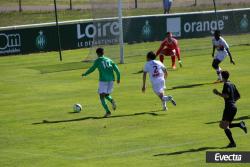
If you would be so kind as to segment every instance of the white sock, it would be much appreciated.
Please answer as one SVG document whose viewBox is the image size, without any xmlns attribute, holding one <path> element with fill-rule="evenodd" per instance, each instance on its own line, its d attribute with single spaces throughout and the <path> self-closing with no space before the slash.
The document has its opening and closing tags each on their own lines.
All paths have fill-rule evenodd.
<svg viewBox="0 0 250 167">
<path fill-rule="evenodd" d="M 219 80 L 222 80 L 222 76 L 221 73 L 222 69 L 220 67 L 217 69 L 216 70 L 218 77 Z"/>
<path fill-rule="evenodd" d="M 164 96 L 163 95 L 162 100 L 166 102 L 170 100 L 169 96 Z"/>
</svg>

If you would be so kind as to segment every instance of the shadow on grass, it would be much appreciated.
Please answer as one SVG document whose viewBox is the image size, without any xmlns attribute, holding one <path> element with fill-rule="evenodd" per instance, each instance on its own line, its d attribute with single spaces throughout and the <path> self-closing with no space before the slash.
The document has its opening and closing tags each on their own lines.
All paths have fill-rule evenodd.
<svg viewBox="0 0 250 167">
<path fill-rule="evenodd" d="M 40 71 L 40 74 L 44 74 L 51 73 L 67 71 L 82 69 L 86 69 L 90 67 L 92 64 L 92 62 L 71 62 L 67 63 L 48 65 L 44 65 L 31 67 L 28 68 Z"/>
<path fill-rule="evenodd" d="M 234 119 L 233 121 L 237 121 L 250 119 L 250 115 L 245 116 L 239 117 Z M 218 123 L 221 121 L 214 121 L 205 123 L 206 124 L 211 124 Z"/>
<path fill-rule="evenodd" d="M 201 148 L 193 149 L 192 149 L 180 151 L 168 153 L 163 153 L 152 155 L 155 156 L 165 156 L 178 155 L 187 153 L 191 153 L 203 151 L 209 150 L 220 149 L 225 149 L 228 147 L 199 147 Z"/>
<path fill-rule="evenodd" d="M 80 121 L 92 119 L 94 120 L 103 119 L 117 118 L 122 117 L 128 117 L 135 116 L 146 115 L 157 116 L 160 114 L 156 113 L 161 111 L 163 110 L 155 110 L 157 111 L 143 112 L 131 114 L 119 115 L 110 116 L 109 118 L 99 117 L 86 117 L 74 119 L 62 120 L 51 121 L 49 120 L 43 120 L 42 122 L 32 123 L 33 125 L 42 124 L 57 123 L 71 122 Z M 70 114 L 76 113 L 74 112 L 70 112 Z"/>
<path fill-rule="evenodd" d="M 216 83 L 212 82 L 210 83 L 205 83 L 193 84 L 189 84 L 185 85 L 175 86 L 171 88 L 167 89 L 168 90 L 180 89 L 187 88 L 200 87 L 198 86 L 211 85 Z"/>
</svg>

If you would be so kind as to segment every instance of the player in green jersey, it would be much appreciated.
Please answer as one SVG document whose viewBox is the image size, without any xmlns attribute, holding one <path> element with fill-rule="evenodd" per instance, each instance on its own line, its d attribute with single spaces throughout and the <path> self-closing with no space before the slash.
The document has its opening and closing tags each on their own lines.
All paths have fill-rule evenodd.
<svg viewBox="0 0 250 167">
<path fill-rule="evenodd" d="M 91 73 L 97 68 L 98 68 L 99 74 L 99 87 L 98 92 L 100 97 L 101 103 L 106 112 L 107 113 L 103 116 L 106 118 L 112 115 L 109 109 L 105 100 L 106 98 L 112 105 L 113 110 L 117 109 L 116 108 L 116 104 L 114 100 L 110 95 L 113 89 L 113 83 L 115 80 L 114 71 L 115 71 L 117 78 L 117 82 L 119 85 L 120 81 L 120 72 L 116 64 L 110 59 L 104 56 L 104 49 L 102 48 L 98 48 L 96 51 L 96 53 L 98 57 L 94 62 L 94 63 L 86 72 L 82 74 L 82 76 L 86 76 Z"/>
</svg>

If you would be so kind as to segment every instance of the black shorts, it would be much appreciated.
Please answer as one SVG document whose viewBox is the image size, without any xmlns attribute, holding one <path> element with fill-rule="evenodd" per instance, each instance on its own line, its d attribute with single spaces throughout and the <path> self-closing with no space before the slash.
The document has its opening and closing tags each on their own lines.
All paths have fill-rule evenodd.
<svg viewBox="0 0 250 167">
<path fill-rule="evenodd" d="M 217 59 L 214 59 L 212 63 L 212 67 L 216 69 L 218 68 L 220 63 L 221 63 L 221 61 Z"/>
<path fill-rule="evenodd" d="M 231 106 L 226 106 L 224 110 L 222 120 L 225 121 L 232 122 L 237 112 L 237 107 L 234 105 L 229 105 Z"/>
</svg>

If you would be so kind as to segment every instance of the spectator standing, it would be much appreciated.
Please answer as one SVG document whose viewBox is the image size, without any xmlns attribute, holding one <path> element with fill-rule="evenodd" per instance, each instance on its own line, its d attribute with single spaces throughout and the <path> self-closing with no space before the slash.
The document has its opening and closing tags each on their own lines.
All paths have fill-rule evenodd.
<svg viewBox="0 0 250 167">
<path fill-rule="evenodd" d="M 163 0 L 163 2 L 164 14 L 170 13 L 170 11 L 172 4 L 173 0 Z"/>
</svg>

